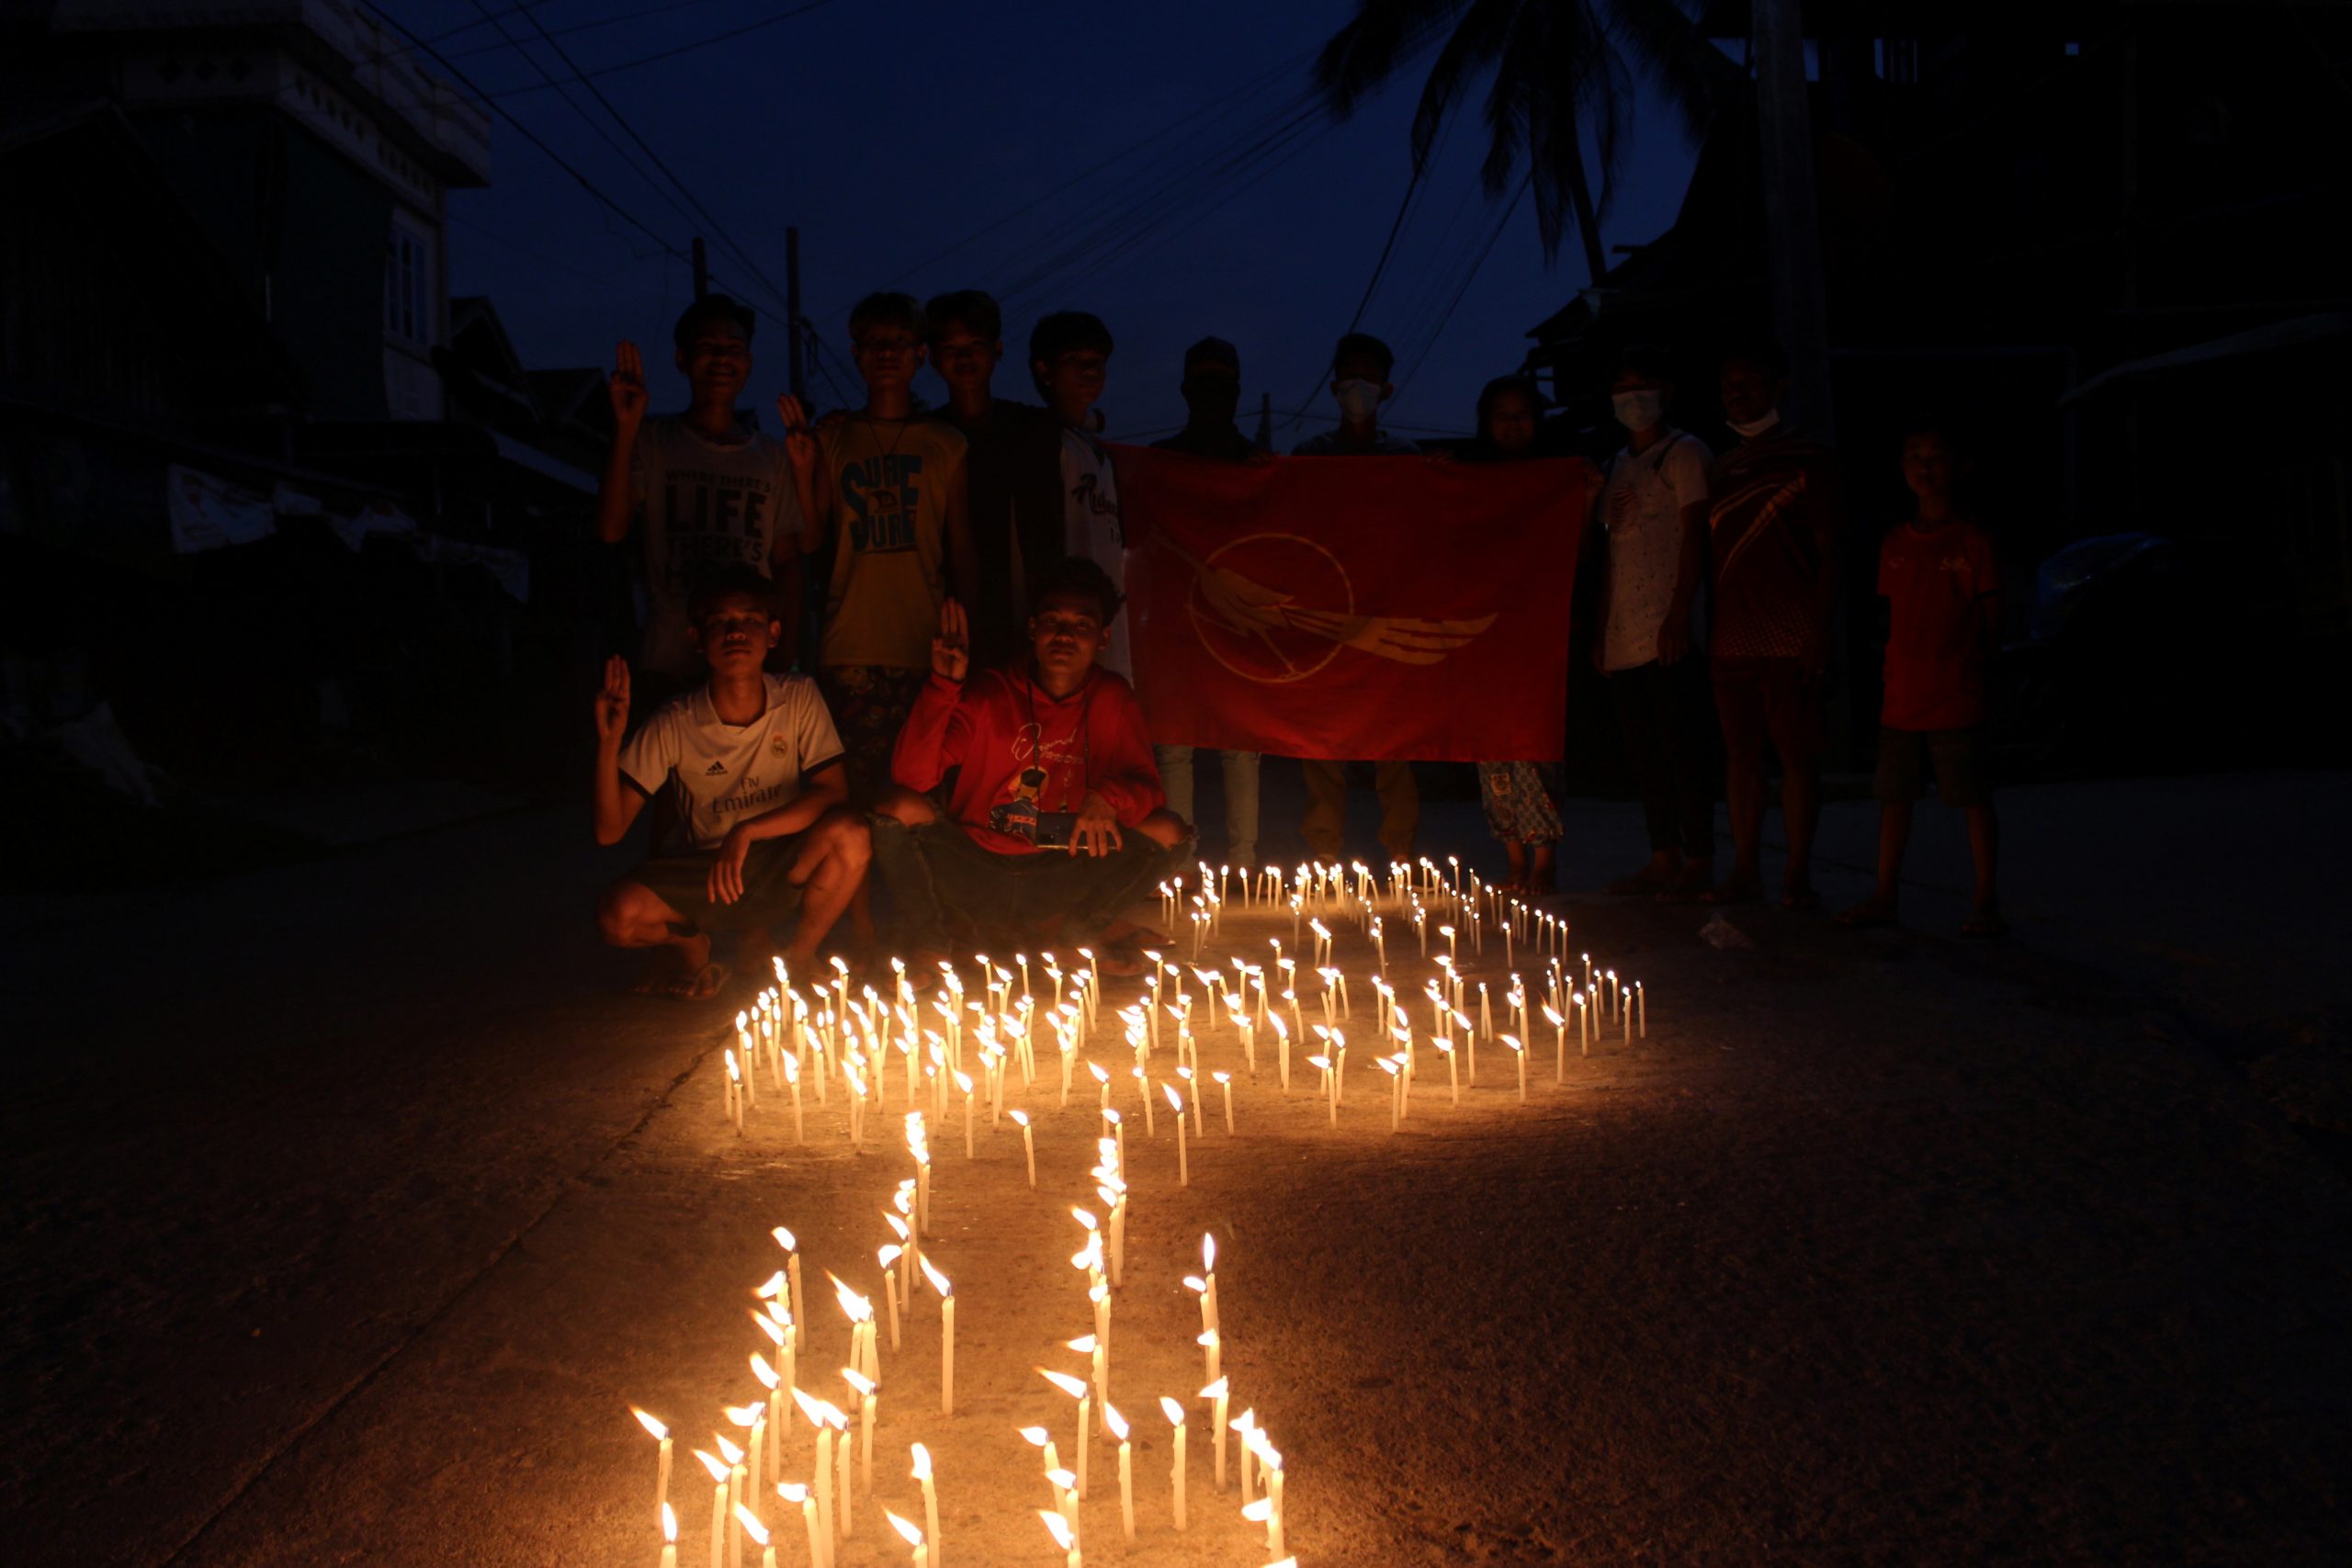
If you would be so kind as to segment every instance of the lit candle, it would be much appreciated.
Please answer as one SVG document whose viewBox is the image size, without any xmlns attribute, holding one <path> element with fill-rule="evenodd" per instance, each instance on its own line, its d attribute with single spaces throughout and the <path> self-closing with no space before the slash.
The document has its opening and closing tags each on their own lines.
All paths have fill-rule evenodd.
<svg viewBox="0 0 2352 1568">
<path fill-rule="evenodd" d="M 698 1449 L 691 1451 L 713 1479 L 714 1484 L 710 1537 L 710 1568 L 725 1568 L 725 1547 L 729 1527 L 729 1493 L 731 1475 L 729 1467 L 710 1454 Z"/>
<path fill-rule="evenodd" d="M 1187 1123 L 1183 1103 L 1172 1087 L 1161 1086 L 1174 1113 L 1179 1150 L 1180 1187 L 1189 1187 L 1189 1172 L 1187 1145 Z"/>
<path fill-rule="evenodd" d="M 826 1545 L 825 1557 L 830 1560 L 833 1535 L 832 1483 L 832 1417 L 836 1413 L 831 1405 L 795 1388 L 793 1395 L 797 1405 L 815 1428 L 812 1475 L 815 1517 L 821 1524 L 821 1533 Z"/>
<path fill-rule="evenodd" d="M 1563 1082 L 1565 1070 L 1565 1018 L 1558 1010 L 1547 1003 L 1543 1010 L 1546 1021 L 1554 1026 L 1555 1031 L 1555 1084 Z"/>
<path fill-rule="evenodd" d="M 1009 1113 L 1022 1131 L 1027 1171 L 1028 1185 L 1033 1190 L 1036 1185 L 1034 1142 L 1034 1132 L 1027 1112 L 1015 1109 Z"/>
<path fill-rule="evenodd" d="M 1173 1427 L 1174 1456 L 1171 1470 L 1171 1483 L 1174 1526 L 1180 1531 L 1186 1529 L 1187 1430 L 1184 1408 L 1171 1397 L 1161 1396 L 1159 1402 L 1164 1414 Z"/>
<path fill-rule="evenodd" d="M 888 1245 L 877 1250 L 877 1260 L 884 1272 L 886 1291 L 886 1306 L 894 1351 L 900 1348 L 900 1317 L 895 1267 L 904 1249 L 899 1245 Z M 911 1312 L 911 1300 L 907 1305 Z"/>
<path fill-rule="evenodd" d="M 886 1518 L 912 1549 L 911 1568 L 929 1568 L 930 1560 L 925 1549 L 923 1531 L 910 1522 L 885 1508 Z"/>
<path fill-rule="evenodd" d="M 1636 981 L 1634 987 L 1635 1007 L 1638 1017 L 1638 1033 L 1640 1038 L 1646 1039 L 1646 1009 L 1645 991 L 1642 982 Z"/>
<path fill-rule="evenodd" d="M 660 1561 L 660 1568 L 677 1568 L 678 1562 L 676 1541 L 677 1528 L 675 1513 L 670 1504 L 665 1501 L 660 1505 L 660 1522 L 664 1543 Z"/>
<path fill-rule="evenodd" d="M 721 1435 L 714 1438 L 722 1460 L 729 1467 L 726 1500 L 729 1512 L 743 1497 L 747 1478 L 743 1450 Z M 729 1556 L 731 1568 L 740 1568 L 741 1538 L 727 1515 L 722 1515 L 720 1522 L 729 1538 Z"/>
<path fill-rule="evenodd" d="M 808 1322 L 803 1292 L 800 1260 L 794 1234 L 781 1225 L 772 1230 L 772 1236 L 787 1254 L 786 1270 L 789 1282 L 792 1320 L 796 1324 Z"/>
<path fill-rule="evenodd" d="M 818 1521 L 816 1503 L 808 1486 L 796 1483 L 779 1483 L 775 1488 L 778 1496 L 787 1504 L 800 1509 L 808 1543 L 812 1568 L 817 1568 L 829 1561 L 829 1545 Z"/>
<path fill-rule="evenodd" d="M 835 1457 L 837 1467 L 836 1500 L 839 1507 L 839 1531 L 842 1539 L 847 1540 L 854 1530 L 853 1483 L 853 1453 L 847 1427 L 847 1416 L 837 1408 L 830 1409 L 828 1420 L 835 1434 Z"/>
<path fill-rule="evenodd" d="M 1227 1380 L 1219 1378 L 1201 1390 L 1199 1396 L 1213 1402 L 1212 1425 L 1216 1483 L 1220 1494 L 1226 1489 L 1226 1438 L 1229 1393 Z"/>
<path fill-rule="evenodd" d="M 1521 1043 L 1516 1036 L 1506 1034 L 1501 1037 L 1503 1043 L 1513 1054 L 1516 1063 L 1517 1071 L 1518 1100 L 1524 1104 L 1527 1097 L 1527 1074 L 1526 1053 Z"/>
<path fill-rule="evenodd" d="M 1229 1073 L 1216 1070 L 1210 1075 L 1222 1089 L 1224 1118 L 1229 1137 L 1234 1134 L 1234 1125 L 1231 1077 Z"/>
<path fill-rule="evenodd" d="M 1040 1373 L 1060 1390 L 1080 1402 L 1075 1456 L 1076 1464 L 1074 1492 L 1082 1498 L 1086 1490 L 1089 1448 L 1087 1434 L 1092 1413 L 1090 1388 L 1085 1382 L 1067 1374 L 1037 1368 Z"/>
<path fill-rule="evenodd" d="M 859 1399 L 859 1454 L 858 1470 L 860 1489 L 871 1494 L 872 1489 L 872 1439 L 875 1421 L 877 1384 L 854 1369 L 842 1369 L 842 1376 Z"/>
<path fill-rule="evenodd" d="M 1066 1553 L 1065 1568 L 1081 1568 L 1081 1559 L 1076 1530 L 1062 1515 L 1047 1510 L 1038 1510 L 1039 1516 L 1046 1527 L 1057 1548 Z"/>
<path fill-rule="evenodd" d="M 746 1505 L 739 1503 L 734 1507 L 733 1511 L 736 1521 L 743 1533 L 763 1549 L 763 1568 L 776 1568 L 775 1553 L 765 1527 Z"/>
<path fill-rule="evenodd" d="M 953 1074 L 956 1084 L 964 1096 L 966 1141 L 967 1160 L 975 1157 L 975 1081 L 966 1073 L 958 1071 Z"/>
<path fill-rule="evenodd" d="M 666 1509 L 668 1504 L 669 1486 L 673 1461 L 673 1441 L 666 1425 L 641 1409 L 632 1408 L 632 1414 L 647 1431 L 658 1440 L 657 1485 L 657 1504 Z"/>
<path fill-rule="evenodd" d="M 929 1562 L 932 1568 L 944 1568 L 944 1551 L 939 1532 L 937 1495 L 933 1463 L 925 1445 L 918 1442 L 911 1445 L 912 1475 L 921 1484 L 923 1495 L 926 1517 L 926 1537 L 930 1553 Z"/>
<path fill-rule="evenodd" d="M 755 1403 L 742 1407 L 727 1409 L 726 1414 L 736 1425 L 750 1427 L 750 1441 L 746 1471 L 748 1488 L 754 1490 L 764 1484 L 764 1476 L 768 1467 L 765 1455 L 767 1410 L 765 1404 Z"/>
<path fill-rule="evenodd" d="M 942 1300 L 942 1366 L 941 1382 L 942 1415 L 953 1415 L 954 1395 L 956 1303 L 951 1281 L 933 1266 L 926 1256 L 919 1260 L 926 1279 Z M 936 1541 L 935 1525 L 932 1535 Z"/>
</svg>

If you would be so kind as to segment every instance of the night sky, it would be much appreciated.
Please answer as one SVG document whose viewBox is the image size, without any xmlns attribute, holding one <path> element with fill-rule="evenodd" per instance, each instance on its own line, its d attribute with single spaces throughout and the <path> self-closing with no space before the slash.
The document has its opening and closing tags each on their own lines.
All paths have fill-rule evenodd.
<svg viewBox="0 0 2352 1568">
<path fill-rule="evenodd" d="M 1017 359 L 1033 319 L 1052 309 L 1091 309 L 1118 340 L 1103 409 L 1113 435 L 1146 436 L 1182 421 L 1178 364 L 1183 345 L 1210 332 L 1235 340 L 1244 355 L 1245 427 L 1269 390 L 1283 447 L 1329 423 L 1292 423 L 1279 411 L 1330 407 L 1319 379 L 1330 345 L 1361 299 L 1410 175 L 1407 127 L 1424 68 L 1420 63 L 1345 124 L 1317 113 L 1281 136 L 1307 92 L 1312 54 L 1351 11 L 1347 0 L 1134 7 L 1052 0 L 998 6 L 874 0 L 545 0 L 518 15 L 497 0 L 400 0 L 389 9 L 630 211 L 681 247 L 698 228 L 710 238 L 714 287 L 748 297 L 762 312 L 760 383 L 786 377 L 779 308 L 707 225 L 683 215 L 590 126 L 590 116 L 641 165 L 645 155 L 578 85 L 560 94 L 482 18 L 487 5 L 558 78 L 571 76 L 530 25 L 535 17 L 589 73 L 804 8 L 720 44 L 595 77 L 615 107 L 780 288 L 786 225 L 801 227 L 807 313 L 844 351 L 846 309 L 863 291 L 986 287 L 1006 304 L 1009 358 L 999 392 L 1029 396 Z M 1532 327 L 1588 280 L 1573 237 L 1547 266 L 1529 204 L 1486 198 L 1476 175 L 1486 144 L 1475 98 L 1450 131 L 1363 323 L 1396 348 L 1399 395 L 1385 423 L 1413 434 L 1464 431 L 1484 379 L 1516 368 Z M 688 265 L 604 208 L 503 120 L 494 127 L 495 184 L 451 196 L 451 292 L 491 295 L 527 364 L 608 364 L 617 336 L 659 344 L 691 287 Z M 1643 243 L 1671 223 L 1693 151 L 1669 115 L 1645 99 L 1603 243 Z M 658 355 L 656 406 L 677 403 L 683 384 Z M 1072 243 L 1107 231 L 1107 247 L 1072 257 Z M 1492 248 L 1465 294 L 1464 279 L 1491 237 Z"/>
</svg>

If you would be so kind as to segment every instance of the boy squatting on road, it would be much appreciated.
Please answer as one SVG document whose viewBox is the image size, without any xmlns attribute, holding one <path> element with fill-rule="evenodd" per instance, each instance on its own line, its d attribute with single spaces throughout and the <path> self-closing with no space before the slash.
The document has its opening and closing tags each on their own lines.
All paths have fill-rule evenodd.
<svg viewBox="0 0 2352 1568">
<path fill-rule="evenodd" d="M 763 672 L 763 663 L 782 635 L 769 582 L 747 566 L 713 572 L 693 593 L 688 607 L 689 632 L 708 669 L 705 682 L 658 709 L 625 744 L 630 679 L 626 660 L 612 659 L 595 703 L 594 830 L 599 845 L 617 844 L 656 792 L 670 792 L 676 823 L 652 856 L 606 888 L 598 906 L 598 927 L 612 946 L 670 949 L 675 967 L 664 976 L 659 963 L 639 987 L 696 1001 L 717 994 L 732 972 L 712 957 L 712 931 L 738 931 L 744 960 L 772 953 L 772 929 L 798 917 L 784 955 L 788 964 L 805 970 L 865 874 L 871 841 L 863 818 L 848 808 L 842 744 L 813 681 Z"/>
<path fill-rule="evenodd" d="M 1024 940 L 1035 931 L 1068 947 L 1091 945 L 1104 974 L 1140 974 L 1136 948 L 1163 940 L 1137 931 L 1122 912 L 1191 834 L 1187 825 L 1167 810 L 1140 705 L 1126 681 L 1095 663 L 1121 600 L 1106 573 L 1094 562 L 1073 558 L 1035 586 L 1027 657 L 970 678 L 967 622 L 956 600 L 943 605 L 930 676 L 894 751 L 893 773 L 899 787 L 877 802 L 874 825 L 876 861 L 918 965 L 944 954 L 955 934 L 995 944 L 997 932 Z M 952 769 L 960 770 L 943 803 L 929 796 Z"/>
</svg>

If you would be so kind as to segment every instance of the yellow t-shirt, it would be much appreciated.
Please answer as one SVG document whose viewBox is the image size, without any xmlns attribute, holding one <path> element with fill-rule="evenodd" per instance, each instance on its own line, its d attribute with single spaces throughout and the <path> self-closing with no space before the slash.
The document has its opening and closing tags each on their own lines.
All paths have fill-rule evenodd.
<svg viewBox="0 0 2352 1568">
<path fill-rule="evenodd" d="M 950 425 L 936 420 L 878 421 L 855 413 L 819 433 L 820 459 L 834 486 L 831 517 L 835 550 L 820 654 L 824 665 L 866 665 L 914 670 L 928 669 L 940 606 L 946 595 L 944 530 L 950 490 L 962 483 L 967 439 Z"/>
</svg>

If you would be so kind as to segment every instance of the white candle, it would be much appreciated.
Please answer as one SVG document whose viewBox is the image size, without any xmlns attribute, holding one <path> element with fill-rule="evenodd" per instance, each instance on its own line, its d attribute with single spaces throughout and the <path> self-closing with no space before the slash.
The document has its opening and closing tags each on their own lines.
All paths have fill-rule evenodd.
<svg viewBox="0 0 2352 1568">
<path fill-rule="evenodd" d="M 944 1568 L 944 1551 L 939 1531 L 937 1494 L 933 1464 L 927 1450 L 921 1442 L 910 1445 L 913 1477 L 919 1481 L 923 1494 L 926 1519 L 925 1538 L 933 1568 Z"/>
<path fill-rule="evenodd" d="M 1009 1113 L 1022 1131 L 1029 1187 L 1034 1190 L 1036 1184 L 1034 1142 L 1034 1130 L 1025 1111 L 1015 1109 Z M 935 1565 L 938 1560 L 934 1551 L 933 1561 Z"/>
<path fill-rule="evenodd" d="M 694 1455 L 705 1467 L 714 1483 L 709 1553 L 710 1568 L 725 1568 L 725 1544 L 729 1528 L 728 1510 L 730 1473 L 729 1467 L 704 1450 L 695 1449 Z"/>
<path fill-rule="evenodd" d="M 660 1506 L 660 1521 L 664 1543 L 660 1561 L 660 1568 L 678 1568 L 676 1540 L 677 1528 L 675 1512 L 666 1501 Z"/>
<path fill-rule="evenodd" d="M 835 1457 L 838 1469 L 835 1490 L 839 1512 L 840 1537 L 846 1540 L 854 1531 L 853 1450 L 847 1428 L 847 1416 L 836 1409 L 832 1413 L 831 1421 L 835 1433 Z"/>
<path fill-rule="evenodd" d="M 1173 1427 L 1174 1440 L 1171 1483 L 1174 1527 L 1180 1531 L 1186 1529 L 1187 1430 L 1183 1407 L 1172 1398 L 1161 1396 L 1159 1401 L 1164 1414 Z"/>
<path fill-rule="evenodd" d="M 1117 1441 L 1121 1500 L 1124 1529 L 1126 1539 L 1132 1541 L 1136 1537 L 1133 1495 L 1131 1447 L 1128 1435 L 1128 1425 L 1120 1414 L 1106 1403 L 1104 1407 L 1111 1432 Z"/>
<path fill-rule="evenodd" d="M 1226 1488 L 1226 1438 L 1229 1392 L 1227 1381 L 1220 1378 L 1201 1390 L 1199 1397 L 1212 1401 L 1212 1425 L 1216 1484 L 1221 1494 Z"/>
<path fill-rule="evenodd" d="M 876 1383 L 854 1369 L 843 1369 L 842 1377 L 859 1399 L 859 1487 L 869 1495 L 873 1488 L 872 1465 L 872 1442 L 876 1411 Z"/>
<path fill-rule="evenodd" d="M 929 1560 L 927 1556 L 923 1531 L 910 1522 L 886 1509 L 886 1518 L 909 1544 L 911 1549 L 913 1568 L 928 1568 Z"/>
<path fill-rule="evenodd" d="M 643 1410 L 632 1407 L 632 1415 L 658 1442 L 657 1483 L 657 1506 L 666 1509 L 668 1506 L 669 1488 L 673 1461 L 673 1440 L 665 1425 Z"/>
<path fill-rule="evenodd" d="M 942 1352 L 941 1395 L 943 1415 L 953 1415 L 955 1359 L 955 1303 L 952 1282 L 925 1258 L 919 1259 L 924 1275 L 942 1301 Z"/>
<path fill-rule="evenodd" d="M 1172 1087 L 1161 1086 L 1174 1114 L 1179 1150 L 1180 1187 L 1189 1187 L 1189 1172 L 1187 1141 L 1187 1121 L 1182 1101 Z"/>
<path fill-rule="evenodd" d="M 1041 1518 L 1047 1528 L 1057 1548 L 1065 1552 L 1065 1568 L 1082 1568 L 1081 1558 L 1076 1529 L 1063 1515 L 1046 1510 L 1038 1510 Z"/>
<path fill-rule="evenodd" d="M 1223 1071 L 1216 1071 L 1211 1076 L 1222 1089 L 1224 1116 L 1228 1136 L 1235 1134 L 1230 1074 Z"/>
</svg>

